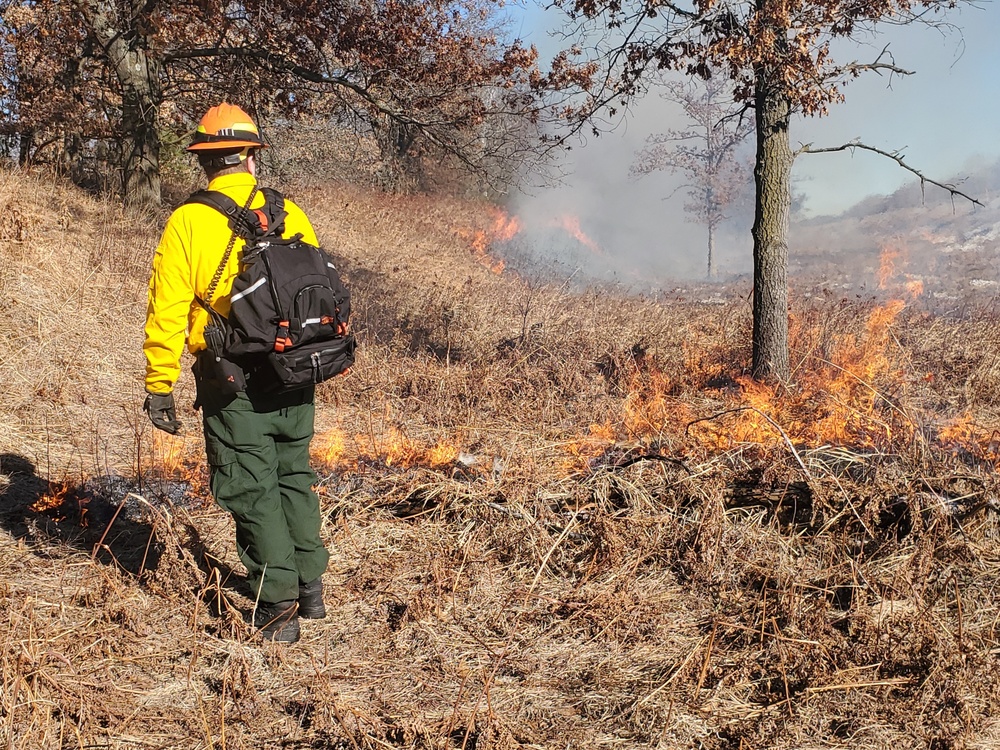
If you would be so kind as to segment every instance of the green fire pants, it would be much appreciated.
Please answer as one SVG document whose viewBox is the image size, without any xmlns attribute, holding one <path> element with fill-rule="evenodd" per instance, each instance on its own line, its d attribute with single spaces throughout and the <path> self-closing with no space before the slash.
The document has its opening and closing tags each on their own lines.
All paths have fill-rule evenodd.
<svg viewBox="0 0 1000 750">
<path fill-rule="evenodd" d="M 237 551 L 248 572 L 248 581 L 254 598 L 265 603 L 298 599 L 298 586 L 320 577 L 326 568 L 329 556 L 320 538 L 320 510 L 317 496 L 311 489 L 317 478 L 309 463 L 309 445 L 313 435 L 314 409 L 312 388 L 275 396 L 250 398 L 244 393 L 217 400 L 198 395 L 203 412 L 203 422 L 212 493 L 220 506 L 232 514 L 235 520 Z"/>
</svg>

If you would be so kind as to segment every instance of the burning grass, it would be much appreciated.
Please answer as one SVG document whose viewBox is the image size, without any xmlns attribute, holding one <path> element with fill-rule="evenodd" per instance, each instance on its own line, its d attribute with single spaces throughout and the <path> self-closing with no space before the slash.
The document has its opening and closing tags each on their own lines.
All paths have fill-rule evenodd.
<svg viewBox="0 0 1000 750">
<path fill-rule="evenodd" d="M 113 310 L 84 294 L 67 309 L 87 325 L 70 332 L 38 328 L 21 347 L 42 348 L 64 363 L 13 376 L 13 348 L 5 350 L 2 416 L 9 426 L 0 458 L 1 571 L 0 742 L 10 748 L 511 748 L 515 747 L 892 748 L 993 747 L 1000 733 L 991 708 L 999 696 L 996 635 L 998 357 L 992 313 L 935 316 L 895 288 L 890 268 L 885 297 L 850 301 L 829 297 L 794 304 L 794 382 L 777 389 L 746 379 L 750 321 L 742 294 L 723 305 L 701 305 L 691 293 L 635 297 L 613 289 L 570 290 L 558 283 L 491 271 L 470 251 L 469 238 L 495 230 L 497 215 L 465 202 L 366 195 L 348 187 L 292 194 L 311 211 L 326 243 L 339 252 L 358 301 L 356 325 L 365 353 L 352 375 L 321 391 L 313 453 L 331 561 L 327 582 L 328 621 L 303 623 L 303 642 L 287 648 L 261 643 L 243 621 L 253 604 L 235 550 L 231 522 L 209 499 L 195 413 L 185 390 L 178 393 L 184 436 L 150 435 L 137 405 L 143 279 L 135 275 L 114 281 L 130 291 Z M 4 197 L 53 233 L 36 248 L 15 247 L 23 259 L 0 279 L 4 306 L 20 315 L 62 299 L 95 246 L 110 260 L 93 271 L 92 287 L 105 291 L 135 247 L 115 239 L 131 219 L 109 217 L 107 235 L 85 224 L 82 239 L 61 232 L 43 206 L 63 200 L 91 213 L 97 204 L 65 189 L 7 174 Z M 113 331 L 125 331 L 135 364 L 89 376 L 89 368 L 111 356 L 90 345 Z M 63 276 L 45 259 L 68 246 Z M 79 350 L 82 366 L 71 369 L 64 358 Z M 40 385 L 61 382 L 58 399 Z"/>
</svg>

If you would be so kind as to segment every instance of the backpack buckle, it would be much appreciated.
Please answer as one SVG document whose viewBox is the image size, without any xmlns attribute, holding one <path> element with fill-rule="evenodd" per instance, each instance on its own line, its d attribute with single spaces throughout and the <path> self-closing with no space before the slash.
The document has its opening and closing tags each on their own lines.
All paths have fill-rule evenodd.
<svg viewBox="0 0 1000 750">
<path fill-rule="evenodd" d="M 283 352 L 288 348 L 292 347 L 293 343 L 289 336 L 289 321 L 280 321 L 278 327 L 274 346 L 274 350 L 279 353 Z"/>
</svg>

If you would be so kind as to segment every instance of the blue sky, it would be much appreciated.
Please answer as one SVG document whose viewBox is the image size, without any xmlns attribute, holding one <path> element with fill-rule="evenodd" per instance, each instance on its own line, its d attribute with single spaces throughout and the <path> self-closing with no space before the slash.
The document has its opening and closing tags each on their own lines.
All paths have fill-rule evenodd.
<svg viewBox="0 0 1000 750">
<path fill-rule="evenodd" d="M 947 16 L 960 30 L 946 35 L 932 29 L 917 27 L 894 29 L 890 37 L 871 40 L 868 47 L 876 56 L 888 39 L 898 65 L 914 71 L 914 75 L 894 78 L 890 90 L 887 79 L 870 75 L 860 78 L 845 89 L 846 101 L 834 107 L 826 118 L 800 120 L 793 131 L 793 140 L 829 146 L 856 138 L 886 150 L 903 149 L 908 163 L 934 178 L 946 179 L 996 160 L 1000 152 L 1000 8 L 994 3 L 958 10 Z M 796 163 L 795 172 L 800 188 L 809 195 L 809 209 L 819 213 L 838 212 L 866 195 L 892 192 L 912 176 L 878 155 L 858 153 L 853 158 L 846 154 L 802 156 Z"/>
<path fill-rule="evenodd" d="M 838 145 L 856 139 L 887 151 L 901 150 L 907 162 L 933 179 L 947 180 L 1000 158 L 1000 5 L 989 0 L 952 11 L 944 17 L 958 28 L 951 33 L 919 26 L 891 28 L 837 57 L 838 61 L 872 61 L 888 42 L 896 64 L 916 74 L 890 79 L 869 74 L 845 87 L 846 102 L 832 107 L 828 117 L 796 119 L 791 134 L 793 144 L 810 143 L 817 147 Z M 585 219 L 582 226 L 613 254 L 628 254 L 633 245 L 663 244 L 664 219 L 670 220 L 672 244 L 692 248 L 675 254 L 680 261 L 698 258 L 703 230 L 683 221 L 681 192 L 668 202 L 662 199 L 676 188 L 676 179 L 665 174 L 636 180 L 627 173 L 634 154 L 651 134 L 683 124 L 676 106 L 663 101 L 653 92 L 637 103 L 629 117 L 613 132 L 585 139 L 564 157 L 563 167 L 569 174 L 560 187 L 535 190 L 519 202 L 522 212 L 543 214 L 574 208 Z M 838 213 L 869 195 L 890 193 L 913 177 L 884 157 L 864 152 L 800 156 L 792 172 L 797 189 L 806 195 L 806 214 Z M 566 44 L 550 36 L 560 22 L 559 14 L 528 6 L 510 9 L 514 34 L 538 46 L 545 59 Z"/>
</svg>

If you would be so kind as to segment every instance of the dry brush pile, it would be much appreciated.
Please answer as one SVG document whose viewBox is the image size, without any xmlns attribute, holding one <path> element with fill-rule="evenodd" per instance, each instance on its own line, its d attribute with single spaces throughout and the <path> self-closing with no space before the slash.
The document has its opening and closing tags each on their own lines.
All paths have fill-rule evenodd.
<svg viewBox="0 0 1000 750">
<path fill-rule="evenodd" d="M 615 288 L 574 291 L 551 279 L 494 273 L 497 259 L 483 254 L 494 218 L 485 207 L 455 200 L 379 196 L 344 186 L 291 191 L 315 219 L 320 236 L 340 257 L 357 299 L 355 325 L 364 353 L 353 375 L 321 390 L 314 458 L 331 561 L 327 582 L 328 621 L 304 623 L 302 642 L 287 648 L 259 642 L 243 621 L 253 603 L 242 581 L 229 521 L 208 498 L 195 413 L 184 407 L 185 438 L 152 436 L 138 415 L 145 265 L 160 217 L 141 221 L 38 177 L 4 174 L 0 202 L 35 229 L 23 238 L 2 225 L 1 302 L 9 318 L 34 321 L 17 341 L 3 341 L 2 450 L 2 602 L 0 741 L 10 748 L 451 748 L 575 747 L 746 748 L 987 748 L 1000 741 L 991 708 L 997 697 L 997 441 L 997 320 L 987 310 L 947 319 L 892 299 L 810 301 L 793 309 L 794 384 L 770 390 L 745 379 L 750 328 L 744 289 L 724 305 L 703 305 L 691 294 L 631 296 Z M 43 313 L 56 303 L 76 325 L 56 327 Z M 49 356 L 25 368 L 27 351 Z M 63 227 L 60 211 L 79 218 Z"/>
</svg>

